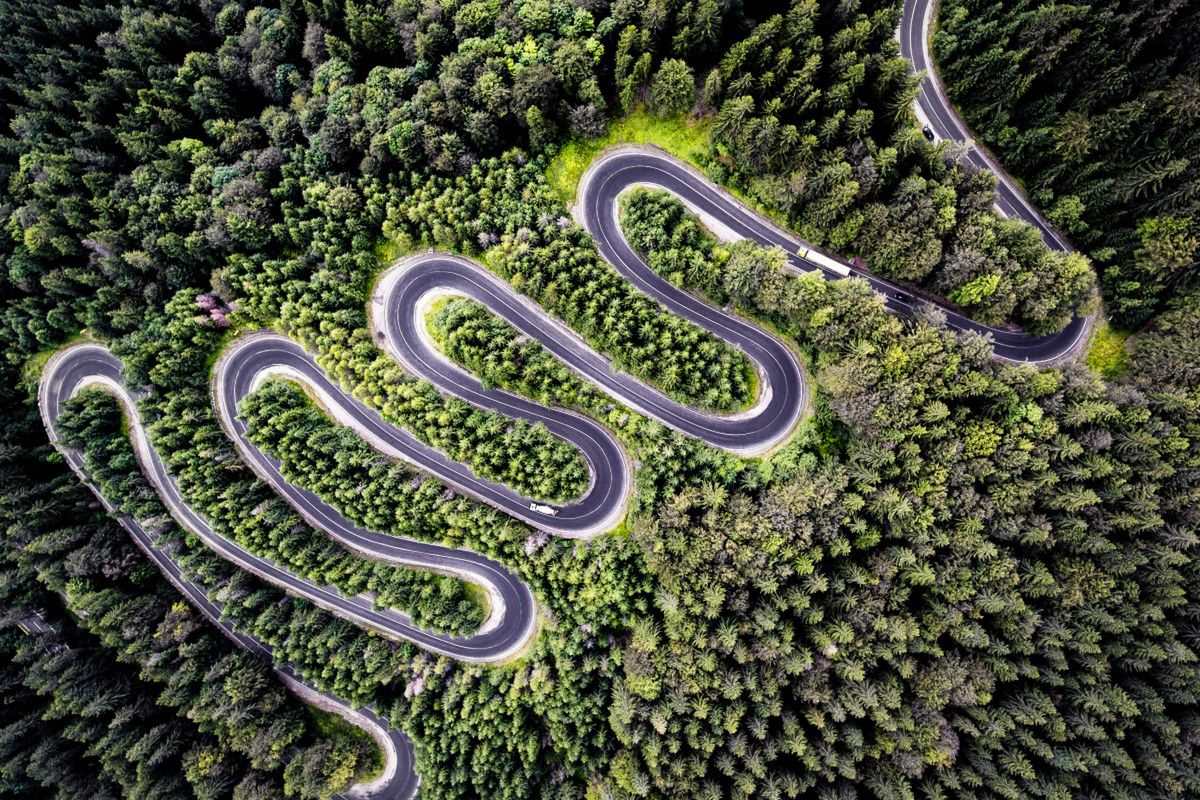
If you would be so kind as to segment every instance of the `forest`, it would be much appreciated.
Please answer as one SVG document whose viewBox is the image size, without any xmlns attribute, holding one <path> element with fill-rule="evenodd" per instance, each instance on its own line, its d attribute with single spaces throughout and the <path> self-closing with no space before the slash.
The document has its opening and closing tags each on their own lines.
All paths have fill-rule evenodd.
<svg viewBox="0 0 1200 800">
<path fill-rule="evenodd" d="M 995 176 L 970 168 L 953 146 L 927 142 L 910 108 L 918 86 L 895 42 L 900 0 L 723 4 L 712 0 L 100 0 L 0 0 L 0 345 L 0 681 L 0 797 L 326 798 L 379 771 L 382 755 L 362 731 L 299 700 L 272 670 L 285 664 L 319 690 L 372 709 L 414 739 L 421 797 L 585 800 L 649 798 L 1188 798 L 1200 795 L 1200 292 L 1195 285 L 1196 11 L 1181 3 L 943 0 L 933 44 L 941 75 L 968 122 L 1080 253 L 1049 252 L 1031 227 L 993 212 Z M 70 401 L 62 427 L 106 501 L 147 529 L 236 629 L 274 647 L 274 665 L 234 645 L 170 585 L 49 443 L 37 406 L 37 381 L 50 353 L 74 341 L 98 339 L 120 356 L 147 430 L 187 502 L 227 538 L 313 582 L 372 597 L 434 631 L 472 633 L 487 609 L 464 581 L 364 558 L 324 536 L 245 465 L 212 408 L 211 366 L 237 335 L 269 328 L 299 341 L 347 391 L 452 460 L 528 496 L 560 503 L 587 490 L 589 469 L 578 451 L 543 428 L 473 407 L 405 373 L 372 334 L 368 310 L 379 274 L 399 256 L 433 248 L 476 258 L 626 372 L 694 409 L 736 415 L 761 391 L 744 353 L 640 293 L 607 264 L 549 177 L 568 153 L 647 120 L 687 140 L 686 157 L 709 179 L 811 242 L 990 324 L 1050 334 L 1079 313 L 1103 312 L 1128 335 L 1125 371 L 1104 380 L 1078 362 L 1042 369 L 996 362 L 984 337 L 951 333 L 933 306 L 901 321 L 865 283 L 790 273 L 783 250 L 721 240 L 670 193 L 636 189 L 620 199 L 621 227 L 629 244 L 669 282 L 774 332 L 801 357 L 812 393 L 811 411 L 785 444 L 762 458 L 740 458 L 677 432 L 612 399 L 473 300 L 443 299 L 423 321 L 443 354 L 490 385 L 591 417 L 615 433 L 636 472 L 627 516 L 616 530 L 586 541 L 553 537 L 373 449 L 289 380 L 267 380 L 239 408 L 250 437 L 292 481 L 376 532 L 471 549 L 503 563 L 531 588 L 540 606 L 537 635 L 518 659 L 494 666 L 461 662 L 365 631 L 220 559 L 173 519 L 139 468 L 120 407 L 106 392 L 86 390 Z"/>
<path fill-rule="evenodd" d="M 935 45 L 938 64 L 948 90 L 974 130 L 1024 184 L 1051 221 L 1072 238 L 1095 262 L 1111 316 L 1130 330 L 1144 324 L 1174 296 L 1195 285 L 1200 254 L 1200 233 L 1194 226 L 1200 203 L 1200 168 L 1194 155 L 1200 138 L 1200 59 L 1194 46 L 1200 30 L 1200 9 L 1186 3 L 1102 0 L 1084 5 L 1053 4 L 1036 1 L 948 0 L 942 5 Z"/>
</svg>

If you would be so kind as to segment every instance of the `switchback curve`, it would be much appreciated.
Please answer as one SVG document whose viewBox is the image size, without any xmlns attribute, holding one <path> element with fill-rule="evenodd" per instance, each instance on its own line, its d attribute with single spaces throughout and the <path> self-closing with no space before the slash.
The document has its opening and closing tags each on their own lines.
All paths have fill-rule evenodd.
<svg viewBox="0 0 1200 800">
<path fill-rule="evenodd" d="M 302 347 L 280 335 L 264 333 L 243 337 L 220 356 L 214 375 L 215 404 L 223 426 L 252 468 L 318 528 L 367 557 L 446 572 L 485 586 L 492 601 L 492 617 L 473 637 L 451 637 L 417 628 L 403 613 L 375 609 L 371 597 L 350 597 L 297 577 L 220 535 L 187 505 L 140 422 L 136 402 L 123 385 L 120 362 L 102 345 L 87 342 L 56 353 L 44 370 L 39 391 L 43 417 L 53 442 L 59 444 L 55 426 L 67 399 L 86 386 L 99 385 L 117 397 L 129 417 L 136 451 L 143 469 L 174 516 L 219 555 L 270 582 L 363 627 L 463 660 L 489 664 L 506 659 L 523 647 L 536 629 L 536 606 L 528 588 L 500 566 L 475 553 L 385 536 L 357 527 L 314 494 L 285 481 L 278 463 L 252 444 L 237 413 L 239 403 L 265 379 L 276 375 L 305 384 L 336 417 L 386 454 L 412 461 L 445 481 L 525 521 L 561 535 L 591 535 L 612 528 L 623 514 L 632 480 L 627 459 L 612 434 L 588 418 L 560 409 L 547 409 L 505 392 L 484 389 L 479 381 L 440 356 L 424 333 L 424 300 L 433 293 L 452 292 L 474 297 L 524 332 L 538 339 L 572 368 L 620 400 L 677 429 L 736 452 L 750 455 L 775 445 L 789 433 L 806 405 L 806 391 L 798 359 L 783 343 L 731 315 L 707 306 L 686 316 L 748 352 L 759 372 L 762 392 L 752 409 L 731 416 L 708 415 L 682 406 L 655 389 L 619 373 L 564 326 L 474 262 L 437 254 L 403 261 L 385 274 L 382 293 L 375 296 L 377 332 L 391 351 L 413 373 L 470 402 L 542 424 L 580 448 L 588 462 L 592 480 L 584 497 L 549 516 L 532 510 L 532 502 L 498 484 L 478 479 L 470 471 L 388 423 L 331 381 Z M 409 763 L 406 778 L 398 765 L 412 750 L 411 742 L 399 732 L 385 732 L 379 719 L 368 712 L 345 712 L 382 741 L 386 738 L 391 782 L 412 793 L 418 780 Z M 121 521 L 171 581 L 219 625 L 219 612 L 131 519 Z M 671 307 L 686 305 L 690 297 L 666 283 L 650 292 Z M 292 688 L 340 709 L 345 704 L 304 687 L 286 670 L 280 674 Z M 269 655 L 270 648 L 221 624 L 223 629 L 249 650 Z M 62 448 L 85 482 L 79 455 Z"/>
<path fill-rule="evenodd" d="M 807 393 L 799 361 L 783 342 L 734 316 L 697 301 L 671 284 L 650 287 L 654 298 L 673 307 L 691 304 L 687 317 L 746 352 L 760 373 L 760 396 L 752 409 L 726 416 L 705 413 L 683 406 L 647 384 L 618 371 L 574 333 L 478 263 L 446 254 L 431 253 L 402 259 L 383 273 L 372 297 L 372 325 L 385 347 L 410 373 L 426 379 L 445 392 L 474 405 L 543 426 L 581 451 L 589 467 L 589 487 L 580 499 L 553 507 L 553 515 L 533 510 L 534 500 L 494 481 L 483 479 L 402 429 L 396 427 L 330 380 L 305 350 L 285 337 L 267 333 L 241 338 L 218 361 L 215 378 L 218 411 L 225 427 L 252 465 L 293 504 L 321 502 L 287 483 L 245 437 L 245 427 L 237 418 L 237 407 L 265 376 L 276 374 L 298 380 L 316 394 L 328 411 L 381 452 L 405 460 L 515 518 L 559 536 L 588 537 L 613 529 L 623 515 L 632 486 L 631 470 L 621 445 L 605 427 L 573 411 L 543 406 L 506 391 L 484 387 L 480 380 L 443 357 L 426 334 L 424 314 L 432 297 L 449 293 L 471 297 L 525 334 L 539 341 L 568 367 L 616 399 L 673 428 L 719 447 L 746 455 L 759 453 L 785 439 L 805 408 Z"/>
<path fill-rule="evenodd" d="M 1035 228 L 1048 248 L 1061 252 L 1070 252 L 1072 248 L 1064 236 L 1053 228 L 1027 198 L 1016 182 L 974 139 L 944 90 L 934 66 L 929 41 L 937 0 L 904 0 L 902 15 L 897 32 L 901 54 L 910 64 L 911 71 L 925 73 L 914 105 L 918 117 L 933 133 L 936 138 L 959 142 L 966 146 L 966 158 L 975 168 L 988 170 L 997 176 L 996 210 L 1006 218 L 1021 219 Z M 1019 345 L 1012 358 L 1008 351 L 1001 352 L 1001 331 L 996 334 L 997 354 L 1013 361 L 1026 360 L 1036 363 L 1057 362 L 1076 354 L 1091 332 L 1096 317 L 1076 315 L 1063 331 L 1043 337 L 1030 337 L 1023 349 L 1012 333 L 1005 333 L 1003 346 Z"/>
<path fill-rule="evenodd" d="M 446 291 L 472 297 L 522 333 L 536 340 L 580 377 L 622 403 L 678 431 L 734 453 L 747 456 L 760 455 L 783 441 L 794 427 L 807 403 L 807 391 L 799 360 L 783 341 L 730 313 L 695 299 L 692 295 L 659 278 L 640 259 L 626 278 L 665 308 L 703 328 L 745 354 L 759 375 L 759 396 L 749 409 L 730 415 L 707 413 L 681 404 L 650 385 L 616 369 L 579 336 L 484 267 L 466 259 L 435 253 L 401 260 L 381 277 L 373 303 L 374 323 L 384 336 L 388 347 L 406 368 L 473 404 L 544 422 L 545 409 L 508 393 L 482 389 L 478 380 L 441 357 L 423 334 L 422 298 Z M 523 407 L 511 408 L 515 400 Z"/>
<path fill-rule="evenodd" d="M 281 473 L 280 464 L 249 440 L 244 422 L 236 414 L 241 401 L 268 377 L 283 377 L 305 385 L 338 418 L 387 455 L 414 460 L 411 453 L 418 447 L 458 469 L 463 469 L 395 427 L 333 383 L 311 355 L 298 344 L 278 334 L 262 333 L 242 338 L 222 354 L 214 371 L 214 400 L 221 423 L 250 467 L 312 524 L 349 549 L 371 559 L 444 573 L 482 586 L 490 598 L 490 615 L 479 630 L 465 637 L 436 633 L 414 625 L 406 615 L 389 609 L 375 610 L 371 598 L 346 596 L 294 576 L 247 552 L 227 554 L 231 560 L 250 561 L 252 571 L 362 626 L 453 658 L 474 663 L 500 663 L 518 654 L 536 633 L 537 604 L 529 588 L 500 563 L 465 548 L 456 548 L 393 536 L 362 528 L 344 517 L 341 512 L 312 492 L 289 482 Z"/>
<path fill-rule="evenodd" d="M 70 347 L 56 353 L 45 366 L 38 393 L 39 410 L 50 441 L 59 449 L 68 465 L 131 536 L 134 542 L 170 581 L 214 625 L 235 644 L 275 664 L 273 647 L 253 637 L 237 631 L 198 585 L 184 576 L 176 562 L 136 520 L 117 511 L 88 476 L 82 454 L 62 444 L 58 424 L 68 399 L 90 385 L 107 391 L 120 402 L 130 426 L 135 451 L 144 472 L 178 521 L 202 539 L 212 532 L 202 520 L 191 512 L 179 515 L 178 491 L 146 435 L 134 400 L 122 383 L 120 363 L 105 347 L 90 343 Z M 421 780 L 414 769 L 415 758 L 412 740 L 401 731 L 392 728 L 370 708 L 356 708 L 305 683 L 290 666 L 273 666 L 282 683 L 303 699 L 338 715 L 369 733 L 384 753 L 385 763 L 380 775 L 368 783 L 356 785 L 339 797 L 348 800 L 371 797 L 381 800 L 410 800 L 415 797 Z"/>
<path fill-rule="evenodd" d="M 669 282 L 651 272 L 623 236 L 616 211 L 620 194 L 636 186 L 655 186 L 675 194 L 705 222 L 739 238 L 749 239 L 761 245 L 782 247 L 787 255 L 789 269 L 797 273 L 817 271 L 824 278 L 834 280 L 844 277 L 797 253 L 802 248 L 815 248 L 748 207 L 688 165 L 656 149 L 628 146 L 610 150 L 592 162 L 581 180 L 575 210 L 576 217 L 596 241 L 602 256 L 633 284 L 657 296 Z M 941 304 L 948 328 L 960 332 L 971 331 L 991 337 L 995 358 L 1014 363 L 1048 364 L 1072 354 L 1090 329 L 1091 318 L 1074 318 L 1061 332 L 1041 336 L 985 325 Z M 925 301 L 913 301 L 900 286 L 854 266 L 850 262 L 835 258 L 848 272 L 847 277 L 863 278 L 882 297 L 890 313 L 911 318 Z M 679 304 L 662 300 L 671 311 L 694 320 L 712 307 L 685 293 Z"/>
</svg>

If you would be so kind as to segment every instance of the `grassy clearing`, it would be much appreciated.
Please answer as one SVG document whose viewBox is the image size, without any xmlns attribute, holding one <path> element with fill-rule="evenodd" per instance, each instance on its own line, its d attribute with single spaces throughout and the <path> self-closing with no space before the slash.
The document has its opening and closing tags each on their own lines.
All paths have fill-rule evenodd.
<svg viewBox="0 0 1200 800">
<path fill-rule="evenodd" d="M 664 118 L 653 115 L 643 107 L 638 107 L 633 112 L 613 122 L 604 136 L 596 139 L 584 140 L 576 139 L 566 143 L 552 160 L 546 172 L 549 183 L 565 204 L 574 200 L 579 180 L 593 160 L 603 149 L 616 144 L 652 144 L 660 147 L 681 159 L 698 166 L 708 153 L 712 118 L 693 118 L 682 116 Z"/>
<path fill-rule="evenodd" d="M 1087 367 L 1107 379 L 1117 378 L 1128 369 L 1130 360 L 1125 344 L 1131 333 L 1115 329 L 1106 322 L 1098 326 L 1092 340 L 1086 359 Z"/>
<path fill-rule="evenodd" d="M 20 380 L 22 385 L 28 389 L 32 395 L 36 395 L 39 383 L 46 364 L 57 352 L 86 339 L 90 338 L 86 331 L 81 331 L 52 346 L 44 348 L 29 357 L 22 367 Z"/>
<path fill-rule="evenodd" d="M 380 236 L 376 242 L 374 249 L 380 269 L 386 268 L 402 257 L 411 255 L 423 249 L 419 243 L 413 242 L 405 233 L 395 236 Z"/>
</svg>

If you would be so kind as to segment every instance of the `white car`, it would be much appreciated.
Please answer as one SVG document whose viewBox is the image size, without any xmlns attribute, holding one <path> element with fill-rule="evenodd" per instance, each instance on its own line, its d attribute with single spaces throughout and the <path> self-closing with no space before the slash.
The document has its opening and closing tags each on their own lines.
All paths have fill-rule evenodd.
<svg viewBox="0 0 1200 800">
<path fill-rule="evenodd" d="M 532 502 L 528 505 L 530 510 L 544 515 L 553 516 L 557 516 L 558 510 L 548 505 Z"/>
</svg>

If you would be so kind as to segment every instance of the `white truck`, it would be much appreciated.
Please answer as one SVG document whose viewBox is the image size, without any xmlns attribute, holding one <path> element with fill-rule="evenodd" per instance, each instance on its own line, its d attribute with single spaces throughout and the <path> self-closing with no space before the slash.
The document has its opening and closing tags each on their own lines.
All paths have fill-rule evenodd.
<svg viewBox="0 0 1200 800">
<path fill-rule="evenodd" d="M 537 513 L 549 516 L 557 516 L 558 510 L 549 505 L 536 503 L 532 501 L 529 505 L 529 509 Z"/>
<path fill-rule="evenodd" d="M 806 246 L 802 246 L 797 249 L 796 253 L 800 258 L 804 259 L 813 264 L 836 274 L 842 277 L 848 277 L 851 273 L 850 267 L 826 255 Z"/>
</svg>

